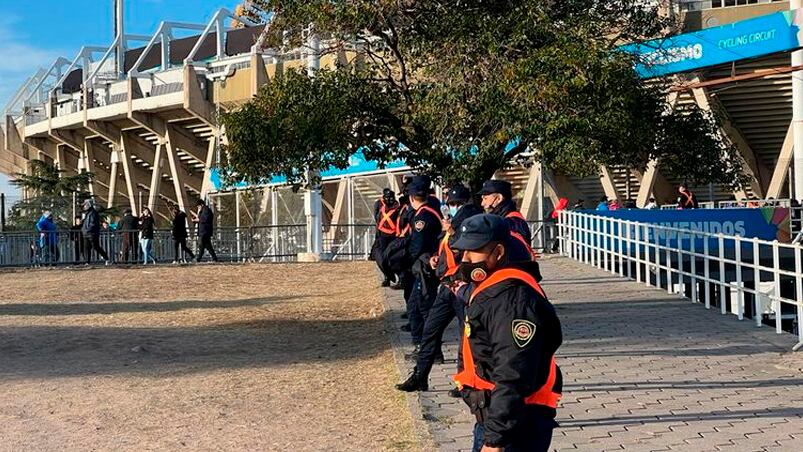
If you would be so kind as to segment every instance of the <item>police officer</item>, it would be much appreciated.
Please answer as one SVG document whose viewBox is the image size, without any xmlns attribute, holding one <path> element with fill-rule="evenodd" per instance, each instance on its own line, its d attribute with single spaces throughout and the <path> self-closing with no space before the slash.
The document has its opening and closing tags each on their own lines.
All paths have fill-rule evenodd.
<svg viewBox="0 0 803 452">
<path fill-rule="evenodd" d="M 512 187 L 509 182 L 501 180 L 489 180 L 484 182 L 482 188 L 478 194 L 481 196 L 481 204 L 486 213 L 494 214 L 504 218 L 509 228 L 511 236 L 519 242 L 514 248 L 509 250 L 510 256 L 517 261 L 523 260 L 525 254 L 534 260 L 536 255 L 531 246 L 532 240 L 530 228 L 525 218 L 518 210 L 516 204 L 512 199 Z"/>
<path fill-rule="evenodd" d="M 437 292 L 438 283 L 437 278 L 429 264 L 429 259 L 438 249 L 438 237 L 442 229 L 441 220 L 441 215 L 438 208 L 434 208 L 431 199 L 431 180 L 425 176 L 416 176 L 411 179 L 408 189 L 410 204 L 413 213 L 410 222 L 410 237 L 407 248 L 406 259 L 413 277 L 413 283 L 407 303 L 407 313 L 409 317 L 412 341 L 416 348 L 413 353 L 417 353 L 423 332 L 424 322 Z"/>
<path fill-rule="evenodd" d="M 469 283 L 469 295 L 462 346 L 464 368 L 454 378 L 477 421 L 474 433 L 474 451 L 548 451 L 551 441 L 557 404 L 562 392 L 562 375 L 553 358 L 562 341 L 561 326 L 553 306 L 549 302 L 538 282 L 539 276 L 533 270 L 538 263 L 514 264 L 510 262 L 505 243 L 511 234 L 504 218 L 494 215 L 477 215 L 463 222 L 461 235 L 454 247 L 464 252 L 458 272 L 461 278 Z"/>
<path fill-rule="evenodd" d="M 371 255 L 384 275 L 382 286 L 386 287 L 390 286 L 392 279 L 395 279 L 395 274 L 387 266 L 383 264 L 383 258 L 384 252 L 397 235 L 396 229 L 400 207 L 395 197 L 395 193 L 390 188 L 385 188 L 381 198 L 376 201 L 374 207 L 374 216 L 376 223 L 376 234 L 374 244 Z"/>
<path fill-rule="evenodd" d="M 695 209 L 699 208 L 699 204 L 695 194 L 689 189 L 684 185 L 679 185 L 678 191 L 679 195 L 677 199 L 678 204 L 680 209 Z"/>
<path fill-rule="evenodd" d="M 409 392 L 416 391 L 426 391 L 428 387 L 428 377 L 434 363 L 442 360 L 443 355 L 441 349 L 443 334 L 453 318 L 458 317 L 462 332 L 463 302 L 457 298 L 447 286 L 453 283 L 460 259 L 460 255 L 452 249 L 452 244 L 460 237 L 460 226 L 465 219 L 482 213 L 482 208 L 470 202 L 470 190 L 461 184 L 456 184 L 447 193 L 446 201 L 450 215 L 442 220 L 442 233 L 439 239 L 438 253 L 430 259 L 430 264 L 441 281 L 436 298 L 424 324 L 422 339 L 414 370 L 406 380 L 395 387 L 400 390 Z M 451 395 L 460 396 L 452 391 Z"/>
</svg>

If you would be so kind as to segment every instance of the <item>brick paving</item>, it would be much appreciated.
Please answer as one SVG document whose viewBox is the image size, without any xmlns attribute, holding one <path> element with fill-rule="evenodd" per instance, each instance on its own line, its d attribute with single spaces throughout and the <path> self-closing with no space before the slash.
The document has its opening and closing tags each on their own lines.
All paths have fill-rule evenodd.
<svg viewBox="0 0 803 452">
<path fill-rule="evenodd" d="M 604 451 L 803 451 L 803 353 L 789 353 L 797 338 L 790 334 L 778 335 L 769 327 L 757 328 L 748 320 L 740 322 L 733 316 L 726 316 L 660 291 L 561 257 L 547 257 L 542 261 L 543 285 L 563 322 L 564 342 L 557 357 L 564 374 L 564 394 L 558 416 L 561 427 L 556 431 L 552 446 L 555 450 Z M 454 325 L 447 331 L 446 364 L 434 367 L 430 380 L 430 391 L 413 395 L 415 415 L 425 420 L 435 445 L 442 451 L 470 450 L 473 421 L 462 401 L 447 396 L 456 355 L 457 329 Z M 400 291 L 386 291 L 393 325 L 397 327 L 404 322 L 398 317 L 404 309 Z M 395 344 L 404 344 L 409 352 L 409 337 L 396 330 Z M 405 363 L 401 373 L 407 375 L 413 363 Z"/>
</svg>

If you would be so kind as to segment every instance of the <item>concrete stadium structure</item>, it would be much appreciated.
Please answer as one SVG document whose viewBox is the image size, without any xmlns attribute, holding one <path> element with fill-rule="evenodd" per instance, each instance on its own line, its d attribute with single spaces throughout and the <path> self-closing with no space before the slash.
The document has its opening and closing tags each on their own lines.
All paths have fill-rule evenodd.
<svg viewBox="0 0 803 452">
<path fill-rule="evenodd" d="M 258 41 L 264 27 L 221 8 L 207 24 L 163 22 L 151 37 L 125 34 L 122 13 L 117 13 L 116 37 L 110 46 L 82 48 L 74 59 L 59 58 L 49 67 L 38 70 L 19 90 L 4 110 L 1 126 L 0 171 L 8 175 L 30 172 L 30 160 L 39 159 L 55 162 L 67 174 L 88 170 L 96 175 L 90 190 L 100 203 L 111 206 L 129 206 L 137 212 L 145 204 L 165 218 L 167 200 L 186 208 L 196 198 L 206 198 L 217 192 L 212 176 L 220 158 L 219 145 L 226 140 L 217 114 L 246 102 L 272 77 L 290 68 L 325 67 L 352 63 L 358 53 L 348 47 L 330 51 L 324 41 L 320 53 L 308 49 L 263 49 Z M 747 190 L 733 193 L 717 187 L 696 187 L 700 200 L 757 197 L 786 197 L 790 194 L 787 183 L 793 148 L 791 94 L 790 53 L 783 53 L 673 76 L 683 88 L 668 93 L 670 104 L 678 108 L 693 102 L 708 110 L 716 110 L 726 117 L 722 133 L 740 149 L 753 182 Z M 620 199 L 635 198 L 642 206 L 651 195 L 663 202 L 675 199 L 675 186 L 681 182 L 661 176 L 660 162 L 652 162 L 644 173 L 621 168 L 600 168 L 599 177 L 579 178 L 534 166 L 513 168 L 498 176 L 512 179 L 525 215 L 535 220 L 548 205 L 539 208 L 539 193 L 544 193 L 547 204 L 561 197 L 586 200 L 588 206 L 601 196 Z M 399 176 L 410 169 L 402 167 L 391 170 L 342 175 L 324 180 L 322 201 L 323 223 L 351 223 L 370 220 L 370 207 L 384 186 L 398 188 Z M 789 3 L 763 0 L 681 1 L 672 2 L 672 10 L 687 31 L 702 29 L 789 8 Z M 237 219 L 257 224 L 299 220 L 293 212 L 304 215 L 301 197 L 280 186 L 268 186 L 236 201 Z M 276 212 L 283 205 L 287 218 Z"/>
</svg>

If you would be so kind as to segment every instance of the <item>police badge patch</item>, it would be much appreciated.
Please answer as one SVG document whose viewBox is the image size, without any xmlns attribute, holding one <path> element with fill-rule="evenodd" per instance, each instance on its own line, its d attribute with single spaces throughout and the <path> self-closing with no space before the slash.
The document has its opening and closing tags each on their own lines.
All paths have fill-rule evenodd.
<svg viewBox="0 0 803 452">
<path fill-rule="evenodd" d="M 421 220 L 419 220 L 415 222 L 414 226 L 416 231 L 420 232 L 421 231 L 425 228 L 426 224 L 425 221 Z"/>
<path fill-rule="evenodd" d="M 523 348 L 531 341 L 534 336 L 536 330 L 536 326 L 534 323 L 527 320 L 519 319 L 515 319 L 512 323 L 512 334 L 515 342 L 518 347 Z"/>
</svg>

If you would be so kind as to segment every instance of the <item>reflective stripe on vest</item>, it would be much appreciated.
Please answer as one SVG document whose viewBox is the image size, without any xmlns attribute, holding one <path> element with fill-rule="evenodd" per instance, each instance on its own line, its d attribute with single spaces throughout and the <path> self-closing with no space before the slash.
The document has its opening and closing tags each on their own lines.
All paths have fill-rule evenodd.
<svg viewBox="0 0 803 452">
<path fill-rule="evenodd" d="M 438 255 L 446 259 L 446 264 L 447 268 L 444 276 L 451 276 L 455 274 L 458 269 L 458 265 L 456 261 L 455 256 L 452 250 L 449 246 L 450 233 L 449 235 L 448 231 L 444 236 L 439 245 Z"/>
<path fill-rule="evenodd" d="M 384 200 L 380 200 L 382 206 L 380 210 L 381 217 L 377 225 L 377 229 L 382 232 L 388 234 L 395 235 L 397 231 L 397 226 L 392 219 L 392 215 L 400 208 L 395 207 L 388 210 Z"/>
<path fill-rule="evenodd" d="M 537 260 L 538 256 L 537 252 L 532 249 L 532 247 L 520 233 L 511 230 L 510 235 L 517 240 L 522 243 L 531 256 L 533 261 Z M 519 211 L 515 211 L 507 214 L 504 218 L 516 218 L 526 222 L 525 218 Z"/>
<path fill-rule="evenodd" d="M 417 209 L 414 218 L 418 216 L 422 211 L 428 211 L 434 215 L 438 218 L 442 217 L 441 216 L 436 210 L 426 205 L 423 205 Z"/>
<path fill-rule="evenodd" d="M 682 196 L 685 196 L 686 198 L 685 202 L 683 202 L 682 206 L 693 206 L 693 202 L 691 193 L 689 192 L 680 192 Z"/>
<path fill-rule="evenodd" d="M 397 237 L 405 237 L 410 231 L 410 227 L 409 222 L 402 230 L 401 226 L 401 222 L 404 217 L 409 209 L 409 206 L 405 204 L 405 205 L 400 208 L 399 214 L 397 218 L 396 227 L 396 233 Z"/>
<path fill-rule="evenodd" d="M 464 369 L 453 377 L 459 388 L 466 387 L 478 390 L 491 390 L 495 389 L 495 384 L 482 378 L 477 375 L 469 340 L 468 335 L 464 333 L 462 339 L 462 352 Z M 550 367 L 547 379 L 541 387 L 525 398 L 525 403 L 545 406 L 556 409 L 562 394 L 554 392 L 553 388 L 557 378 L 557 366 L 553 355 L 550 360 Z M 475 289 L 470 297 L 469 304 L 484 290 L 507 279 L 517 279 L 524 282 L 545 298 L 543 290 L 531 274 L 515 269 L 503 269 L 495 272 Z M 465 323 L 468 325 L 468 318 Z"/>
</svg>

